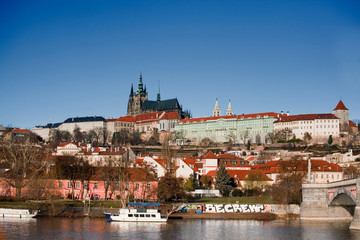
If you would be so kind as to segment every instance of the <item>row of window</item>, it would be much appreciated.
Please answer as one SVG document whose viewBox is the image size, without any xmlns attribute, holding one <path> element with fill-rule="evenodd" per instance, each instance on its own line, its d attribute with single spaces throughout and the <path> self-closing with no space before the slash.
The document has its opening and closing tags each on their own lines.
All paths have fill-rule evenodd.
<svg viewBox="0 0 360 240">
<path fill-rule="evenodd" d="M 98 189 L 98 183 L 96 182 L 94 183 L 93 184 L 93 189 Z M 76 182 L 75 187 L 75 188 L 79 189 L 80 187 L 80 182 Z M 72 186 L 71 182 L 69 182 L 71 181 L 67 182 L 67 188 L 71 188 Z M 136 183 L 135 186 L 135 188 L 137 191 L 140 187 L 139 183 Z M 85 182 L 84 184 L 84 188 L 89 188 L 89 186 L 88 182 Z M 59 182 L 59 188 L 63 188 L 63 182 Z M 147 184 L 146 188 L 149 189 L 151 188 L 151 185 L 149 184 Z M 126 184 L 126 189 L 129 189 L 129 183 Z"/>
<path fill-rule="evenodd" d="M 150 217 L 154 218 L 157 216 L 154 214 L 128 214 L 129 219 L 130 218 L 135 217 L 146 218 L 150 218 Z"/>
</svg>

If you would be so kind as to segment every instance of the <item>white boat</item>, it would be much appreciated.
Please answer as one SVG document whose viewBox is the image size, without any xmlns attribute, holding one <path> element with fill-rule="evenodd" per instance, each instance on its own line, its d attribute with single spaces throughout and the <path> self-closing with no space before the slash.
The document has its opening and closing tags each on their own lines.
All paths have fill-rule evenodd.
<svg viewBox="0 0 360 240">
<path fill-rule="evenodd" d="M 16 209 L 0 208 L 0 219 L 1 217 L 4 218 L 32 218 L 36 216 L 37 216 L 38 212 L 39 211 L 35 211 L 32 213 L 31 214 L 30 210 L 24 209 Z"/>
<path fill-rule="evenodd" d="M 136 208 L 121 208 L 117 214 L 108 213 L 104 213 L 109 220 L 113 221 L 130 222 L 166 222 L 169 216 L 165 217 L 158 209 Z M 128 203 L 129 206 L 138 206 L 142 207 L 153 206 L 159 206 L 162 204 L 154 203 Z"/>
</svg>

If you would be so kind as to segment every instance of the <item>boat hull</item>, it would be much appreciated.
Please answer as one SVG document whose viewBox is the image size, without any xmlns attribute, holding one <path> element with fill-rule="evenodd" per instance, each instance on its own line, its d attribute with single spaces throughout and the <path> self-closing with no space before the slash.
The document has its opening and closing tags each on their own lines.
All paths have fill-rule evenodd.
<svg viewBox="0 0 360 240">
<path fill-rule="evenodd" d="M 119 213 L 118 214 L 108 213 L 103 213 L 106 215 L 107 219 L 111 221 L 126 222 L 165 222 L 168 220 L 157 210 L 151 210 L 141 211 L 134 209 L 120 209 Z"/>
<path fill-rule="evenodd" d="M 38 211 L 33 212 L 35 213 L 30 213 L 30 211 L 25 209 L 12 209 L 0 208 L 0 218 L 32 218 L 37 216 L 38 212 Z"/>
</svg>

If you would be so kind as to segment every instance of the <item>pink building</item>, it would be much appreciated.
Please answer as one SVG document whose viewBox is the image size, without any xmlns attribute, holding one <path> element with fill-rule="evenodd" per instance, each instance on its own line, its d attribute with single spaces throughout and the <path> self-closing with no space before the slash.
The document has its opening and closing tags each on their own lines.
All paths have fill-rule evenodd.
<svg viewBox="0 0 360 240">
<path fill-rule="evenodd" d="M 120 198 L 125 199 L 134 199 L 150 201 L 157 201 L 157 190 L 158 182 L 153 178 L 148 176 L 143 168 L 128 168 L 128 180 L 122 184 L 123 194 L 120 194 L 119 188 L 119 184 L 110 184 L 107 193 L 107 198 L 115 200 Z M 74 188 L 74 199 L 82 199 L 89 198 L 95 200 L 105 200 L 105 187 L 107 183 L 100 178 L 97 173 L 89 181 L 84 183 L 84 187 L 81 181 L 75 181 Z M 57 196 L 64 199 L 71 198 L 73 189 L 72 188 L 72 182 L 68 179 L 54 180 L 47 180 L 46 184 L 49 195 Z M 0 196 L 15 196 L 16 192 L 16 188 L 10 187 L 4 180 L 0 180 Z M 32 197 L 33 186 L 29 185 L 22 190 L 22 195 L 25 197 Z"/>
</svg>

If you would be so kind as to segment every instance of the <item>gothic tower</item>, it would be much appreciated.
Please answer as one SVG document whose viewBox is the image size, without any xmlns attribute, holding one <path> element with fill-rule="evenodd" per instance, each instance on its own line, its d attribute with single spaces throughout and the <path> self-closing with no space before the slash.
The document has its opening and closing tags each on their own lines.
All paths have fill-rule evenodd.
<svg viewBox="0 0 360 240">
<path fill-rule="evenodd" d="M 130 116 L 134 116 L 142 113 L 141 108 L 143 103 L 148 99 L 148 95 L 146 90 L 146 86 L 145 89 L 142 80 L 142 73 L 140 73 L 139 83 L 138 84 L 138 88 L 136 92 L 134 94 L 133 86 L 132 84 L 131 89 L 128 104 L 127 115 Z"/>
<path fill-rule="evenodd" d="M 215 107 L 213 109 L 213 117 L 217 117 L 220 116 L 221 112 L 221 110 L 218 103 L 218 100 L 216 99 Z"/>
<path fill-rule="evenodd" d="M 340 131 L 342 132 L 346 132 L 348 131 L 349 123 L 349 111 L 345 106 L 342 101 L 341 99 L 333 111 L 333 113 L 336 117 L 340 119 Z"/>
</svg>

